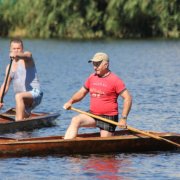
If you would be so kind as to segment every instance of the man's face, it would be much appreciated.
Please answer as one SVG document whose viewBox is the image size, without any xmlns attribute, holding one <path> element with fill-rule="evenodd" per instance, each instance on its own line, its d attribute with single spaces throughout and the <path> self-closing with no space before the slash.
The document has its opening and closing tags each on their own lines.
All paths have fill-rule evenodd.
<svg viewBox="0 0 180 180">
<path fill-rule="evenodd" d="M 23 52 L 23 48 L 21 43 L 13 42 L 12 42 L 10 46 L 10 51 L 13 52 Z"/>
<path fill-rule="evenodd" d="M 105 74 L 108 68 L 108 62 L 104 61 L 101 61 L 97 62 L 93 62 L 93 66 L 95 71 L 97 75 L 102 76 Z"/>
</svg>

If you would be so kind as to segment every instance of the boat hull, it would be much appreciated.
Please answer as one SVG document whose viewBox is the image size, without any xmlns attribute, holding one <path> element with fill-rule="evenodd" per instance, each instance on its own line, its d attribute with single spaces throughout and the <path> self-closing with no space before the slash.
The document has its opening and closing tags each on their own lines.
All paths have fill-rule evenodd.
<svg viewBox="0 0 180 180">
<path fill-rule="evenodd" d="M 42 113 L 44 112 L 38 113 L 32 113 L 31 117 L 21 121 L 15 121 L 15 114 L 14 109 L 11 109 L 6 112 L 1 114 L 0 115 L 0 134 L 9 133 L 14 133 L 20 131 L 32 131 L 32 130 L 41 128 L 46 127 L 50 127 L 55 125 L 56 124 L 55 121 L 58 116 L 60 116 L 60 114 L 58 113 Z"/>
<path fill-rule="evenodd" d="M 134 152 L 138 153 L 142 152 L 155 151 L 162 151 L 177 150 L 177 147 L 164 141 L 151 138 L 143 135 L 137 134 L 132 133 L 128 131 L 122 131 L 124 132 L 118 131 L 114 137 L 103 138 L 99 137 L 99 134 L 87 134 L 79 135 L 76 139 L 68 140 L 64 140 L 62 136 L 55 136 L 38 138 L 18 139 L 5 138 L 0 139 L 0 157 L 28 156 L 38 156 L 55 155 L 53 154 L 60 155 L 86 154 L 112 153 L 119 153 L 126 152 L 130 153 Z M 180 134 L 170 133 L 159 133 L 160 136 L 166 138 L 180 144 Z M 126 132 L 126 134 L 122 133 Z"/>
</svg>

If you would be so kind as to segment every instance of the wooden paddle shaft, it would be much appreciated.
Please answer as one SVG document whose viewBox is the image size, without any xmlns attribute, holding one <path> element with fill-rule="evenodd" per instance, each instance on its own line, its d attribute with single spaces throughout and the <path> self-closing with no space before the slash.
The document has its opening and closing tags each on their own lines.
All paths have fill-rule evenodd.
<svg viewBox="0 0 180 180">
<path fill-rule="evenodd" d="M 158 140 L 163 140 L 174 145 L 178 147 L 180 147 L 180 144 L 177 143 L 167 139 L 161 137 L 147 132 L 140 130 L 130 126 L 127 126 L 127 129 L 132 131 L 135 132 L 148 136 L 154 138 Z M 117 122 L 101 117 L 87 112 L 77 109 L 73 107 L 70 108 L 70 109 L 80 113 L 85 114 L 91 117 L 96 118 L 105 122 L 118 126 L 119 124 Z"/>
<path fill-rule="evenodd" d="M 10 72 L 11 67 L 13 59 L 11 57 L 10 60 L 11 58 L 10 62 L 7 75 L 6 76 L 5 82 L 3 90 L 2 95 L 0 102 L 1 103 L 3 103 L 3 100 L 5 92 L 8 79 Z"/>
</svg>

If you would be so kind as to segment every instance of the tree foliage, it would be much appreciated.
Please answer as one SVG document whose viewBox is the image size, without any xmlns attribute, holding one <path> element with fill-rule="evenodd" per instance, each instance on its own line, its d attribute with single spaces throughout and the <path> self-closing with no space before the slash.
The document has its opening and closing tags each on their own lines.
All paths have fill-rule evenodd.
<svg viewBox="0 0 180 180">
<path fill-rule="evenodd" d="M 180 0 L 167 0 L 169 1 L 161 0 L 38 0 L 40 1 L 34 0 L 29 1 L 27 0 L 0 0 L 0 36 L 19 36 L 33 38 L 59 38 L 82 39 L 86 39 L 105 38 L 109 37 L 113 38 L 162 37 L 167 37 L 180 38 Z"/>
</svg>

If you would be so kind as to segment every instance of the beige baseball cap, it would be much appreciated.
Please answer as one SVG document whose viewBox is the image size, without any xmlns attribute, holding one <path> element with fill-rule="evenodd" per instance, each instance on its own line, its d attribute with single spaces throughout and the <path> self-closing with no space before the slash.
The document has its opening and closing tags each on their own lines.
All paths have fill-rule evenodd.
<svg viewBox="0 0 180 180">
<path fill-rule="evenodd" d="M 88 61 L 89 63 L 94 62 L 105 61 L 109 61 L 109 57 L 106 53 L 100 52 L 96 53 L 93 57 L 93 58 Z"/>
</svg>

